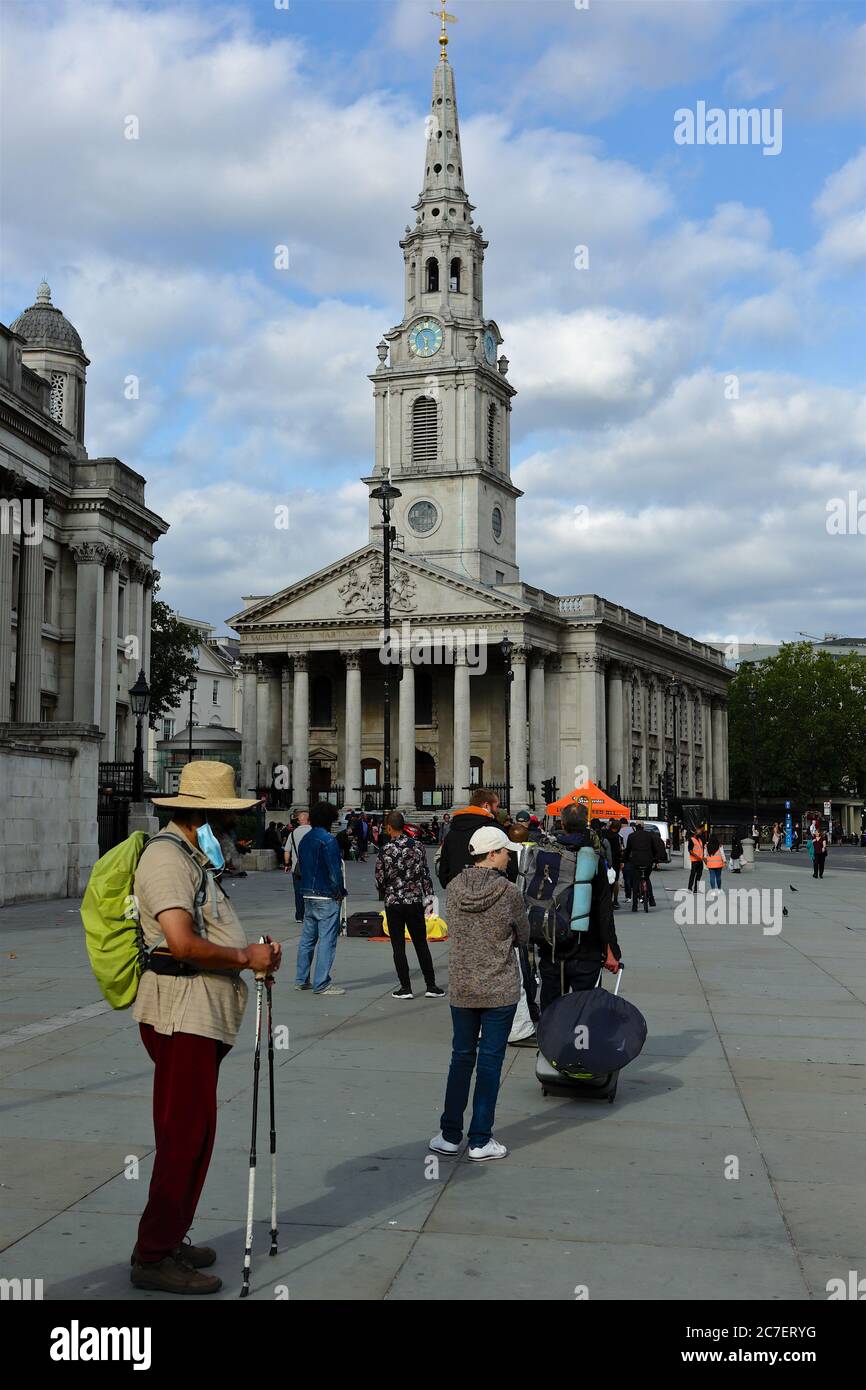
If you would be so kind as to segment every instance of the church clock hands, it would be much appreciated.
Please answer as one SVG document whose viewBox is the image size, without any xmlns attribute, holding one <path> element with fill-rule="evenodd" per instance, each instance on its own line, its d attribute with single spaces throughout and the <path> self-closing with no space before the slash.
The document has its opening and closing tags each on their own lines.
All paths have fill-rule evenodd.
<svg viewBox="0 0 866 1390">
<path fill-rule="evenodd" d="M 441 348 L 444 336 L 440 324 L 434 320 L 427 318 L 418 323 L 411 331 L 409 335 L 409 347 L 414 354 L 420 357 L 431 357 Z"/>
</svg>

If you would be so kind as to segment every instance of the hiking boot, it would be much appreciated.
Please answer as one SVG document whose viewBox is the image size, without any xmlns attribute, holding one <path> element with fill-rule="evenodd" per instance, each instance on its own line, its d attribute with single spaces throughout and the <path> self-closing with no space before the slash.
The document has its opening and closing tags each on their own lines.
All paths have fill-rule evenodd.
<svg viewBox="0 0 866 1390">
<path fill-rule="evenodd" d="M 216 1251 L 210 1247 L 193 1245 L 187 1237 L 182 1244 L 174 1249 L 171 1253 L 182 1258 L 196 1269 L 208 1267 L 216 1262 L 217 1256 Z M 139 1262 L 138 1251 L 136 1245 L 130 1259 L 130 1266 L 134 1265 Z"/>
<path fill-rule="evenodd" d="M 133 1287 L 179 1295 L 201 1295 L 215 1293 L 223 1286 L 220 1277 L 200 1273 L 180 1252 L 173 1252 L 161 1261 L 151 1264 L 133 1263 L 130 1277 Z"/>
</svg>

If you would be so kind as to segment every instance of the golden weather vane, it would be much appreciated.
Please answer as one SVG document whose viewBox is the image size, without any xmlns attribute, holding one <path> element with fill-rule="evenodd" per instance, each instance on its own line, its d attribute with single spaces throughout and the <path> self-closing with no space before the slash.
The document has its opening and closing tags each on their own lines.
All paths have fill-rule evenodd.
<svg viewBox="0 0 866 1390">
<path fill-rule="evenodd" d="M 457 23 L 459 18 L 447 12 L 445 4 L 443 0 L 440 10 L 429 12 L 436 18 L 441 20 L 441 31 L 439 39 L 442 60 L 446 61 L 446 53 L 448 42 L 447 23 Z"/>
</svg>

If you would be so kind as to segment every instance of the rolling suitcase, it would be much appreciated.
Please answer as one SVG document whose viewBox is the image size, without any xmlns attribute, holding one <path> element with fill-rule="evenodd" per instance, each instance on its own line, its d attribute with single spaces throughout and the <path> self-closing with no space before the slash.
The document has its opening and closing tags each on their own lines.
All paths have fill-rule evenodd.
<svg viewBox="0 0 866 1390">
<path fill-rule="evenodd" d="M 543 1095 L 567 1095 L 573 1098 L 614 1101 L 616 1096 L 620 1069 L 605 1071 L 576 1070 L 568 1074 L 552 1065 L 539 1050 L 536 1063 L 536 1077 L 542 1087 Z M 617 973 L 613 996 L 617 997 L 620 989 L 624 966 Z M 601 970 L 596 987 L 600 989 L 603 974 Z"/>
</svg>

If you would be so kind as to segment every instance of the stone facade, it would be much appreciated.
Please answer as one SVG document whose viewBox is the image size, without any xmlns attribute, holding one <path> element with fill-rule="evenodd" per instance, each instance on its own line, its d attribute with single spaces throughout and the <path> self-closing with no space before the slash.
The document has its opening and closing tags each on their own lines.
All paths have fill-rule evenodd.
<svg viewBox="0 0 866 1390">
<path fill-rule="evenodd" d="M 130 715 L 128 692 L 140 669 L 149 672 L 151 598 L 154 579 L 153 544 L 168 526 L 145 506 L 144 479 L 116 458 L 89 458 L 84 443 L 86 359 L 78 333 L 52 303 L 48 285 L 40 285 L 36 302 L 8 328 L 0 324 L 0 727 L 5 731 L 0 757 L 4 773 L 14 745 L 17 777 L 22 778 L 21 758 L 34 758 L 33 779 L 42 779 L 49 743 L 58 769 L 66 764 L 58 746 L 74 751 L 75 774 L 59 775 L 51 797 L 54 848 L 86 842 L 77 832 L 81 820 L 73 785 L 92 773 L 92 817 L 95 826 L 99 761 L 130 761 L 135 741 L 135 722 Z M 44 737 L 18 739 L 18 730 L 42 726 Z M 94 731 L 99 744 L 93 757 L 83 751 Z M 5 890 L 9 902 L 21 885 Z M 38 886 L 26 896 L 43 895 Z M 65 882 L 79 882 L 74 873 Z"/>
<path fill-rule="evenodd" d="M 401 243 L 404 266 L 404 317 L 378 344 L 379 365 L 374 372 L 375 466 L 364 480 L 372 489 L 388 480 L 400 491 L 390 514 L 396 536 L 391 579 L 392 633 L 382 630 L 384 585 L 380 503 L 370 495 L 369 545 L 270 597 L 252 599 L 228 622 L 239 633 L 243 666 L 242 787 L 261 784 L 261 769 L 289 766 L 296 804 L 339 785 L 345 805 L 357 804 L 382 781 L 384 669 L 391 668 L 392 775 L 401 807 L 460 804 L 473 784 L 505 782 L 506 679 L 500 643 L 506 633 L 513 645 L 508 695 L 512 809 L 541 803 L 541 781 L 554 777 L 561 792 L 588 778 L 628 796 L 654 798 L 666 766 L 675 769 L 678 792 L 721 799 L 728 795 L 726 693 L 731 676 L 720 651 L 590 593 L 559 597 L 520 582 L 516 548 L 517 490 L 510 475 L 510 418 L 514 396 L 501 331 L 485 313 L 483 287 L 485 240 L 465 191 L 454 79 L 444 49 L 434 77 L 422 190 Z"/>
</svg>

